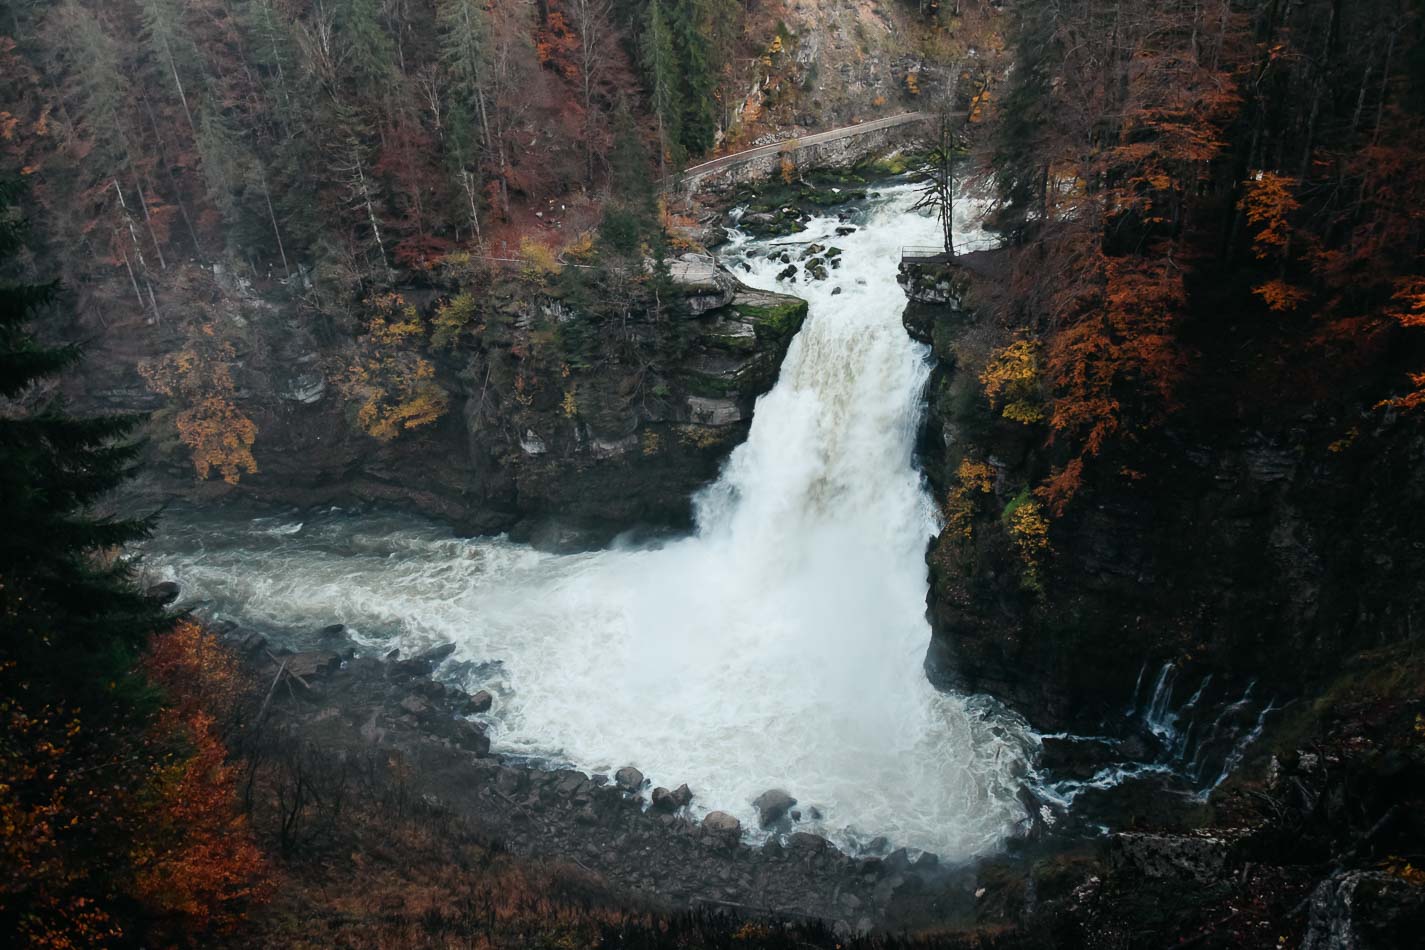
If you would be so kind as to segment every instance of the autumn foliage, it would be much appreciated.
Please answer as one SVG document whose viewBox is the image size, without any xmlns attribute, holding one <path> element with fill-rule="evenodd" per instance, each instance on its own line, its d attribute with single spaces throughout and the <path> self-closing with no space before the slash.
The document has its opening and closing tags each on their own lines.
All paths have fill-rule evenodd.
<svg viewBox="0 0 1425 950">
<path fill-rule="evenodd" d="M 1321 0 L 1293 4 L 1190 2 L 1104 4 L 1069 0 L 1050 8 L 1026 7 L 1019 13 L 1020 67 L 990 112 L 993 159 L 988 166 L 1001 194 L 994 221 L 1019 249 L 1000 306 L 1001 323 L 1024 342 L 1002 342 L 985 372 L 986 393 L 995 405 L 1015 405 L 1005 394 L 1025 360 L 1012 346 L 1032 346 L 1041 353 L 1052 468 L 1037 490 L 1052 515 L 1062 514 L 1082 489 L 1101 455 L 1125 453 L 1182 408 L 1184 387 L 1220 367 L 1200 364 L 1199 338 L 1220 347 L 1232 332 L 1299 348 L 1279 358 L 1359 369 L 1393 332 L 1425 324 L 1421 275 L 1425 245 L 1425 167 L 1417 159 L 1425 143 L 1425 84 L 1414 64 L 1425 45 L 1419 11 L 1401 0 L 1379 0 L 1347 5 Z M 1371 400 L 1400 409 L 1420 406 L 1422 373 L 1412 373 L 1406 391 Z"/>
<path fill-rule="evenodd" d="M 230 762 L 223 732 L 231 734 L 251 688 L 234 655 L 219 644 L 214 635 L 192 621 L 184 621 L 153 642 L 143 662 L 143 671 L 164 693 L 168 703 L 152 727 L 151 742 L 165 751 L 152 775 L 146 797 L 151 809 L 145 831 L 132 852 L 134 896 L 171 932 L 190 937 L 207 932 L 228 930 L 242 921 L 248 908 L 271 894 L 272 882 L 265 858 L 257 848 L 236 794 L 237 767 Z"/>
</svg>

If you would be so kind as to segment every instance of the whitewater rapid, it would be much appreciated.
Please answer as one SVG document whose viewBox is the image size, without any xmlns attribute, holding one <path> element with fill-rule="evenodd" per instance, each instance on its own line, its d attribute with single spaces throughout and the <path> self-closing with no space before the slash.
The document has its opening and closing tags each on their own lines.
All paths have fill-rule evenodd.
<svg viewBox="0 0 1425 950">
<path fill-rule="evenodd" d="M 557 556 L 500 539 L 460 539 L 435 524 L 402 515 L 328 512 L 303 518 L 171 518 L 146 554 L 148 570 L 181 581 L 187 601 L 250 626 L 303 630 L 343 621 L 372 650 L 399 646 L 404 654 L 447 641 L 459 645 L 452 669 L 463 684 L 497 696 L 488 721 L 495 750 L 600 773 L 634 764 L 657 785 L 692 787 L 695 813 L 726 810 L 756 829 L 755 797 L 772 786 L 797 797 L 805 819 L 799 826 L 856 850 L 876 835 L 956 861 L 992 849 L 1025 817 L 1018 790 L 1036 741 L 1022 722 L 986 700 L 936 692 L 921 670 L 927 644 L 925 546 L 938 518 L 911 457 L 929 368 L 924 348 L 910 340 L 900 323 L 905 300 L 895 281 L 900 246 L 937 243 L 937 222 L 910 210 L 913 193 L 894 186 L 856 211 L 857 232 L 837 237 L 838 217 L 816 218 L 804 234 L 762 242 L 737 236 L 722 255 L 749 285 L 800 295 L 810 303 L 809 318 L 790 346 L 777 383 L 758 403 L 748 439 L 731 456 L 720 479 L 696 499 L 696 530 L 690 537 L 648 549 Z M 769 244 L 816 241 L 842 248 L 842 266 L 823 282 L 780 283 Z"/>
</svg>

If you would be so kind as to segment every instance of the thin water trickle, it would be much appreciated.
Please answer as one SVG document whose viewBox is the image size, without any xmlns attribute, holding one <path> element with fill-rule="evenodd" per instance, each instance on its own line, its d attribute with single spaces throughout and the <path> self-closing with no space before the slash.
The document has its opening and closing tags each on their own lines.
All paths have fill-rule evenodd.
<svg viewBox="0 0 1425 950">
<path fill-rule="evenodd" d="M 149 565 L 182 581 L 186 596 L 244 623 L 288 628 L 345 622 L 368 646 L 409 650 L 448 640 L 459 645 L 455 660 L 478 664 L 471 684 L 497 693 L 491 733 L 497 750 L 564 762 L 591 772 L 635 764 L 657 785 L 690 784 L 696 812 L 725 809 L 755 828 L 753 797 L 780 786 L 825 817 L 810 826 L 848 847 L 877 835 L 956 859 L 993 849 L 1024 816 L 1018 786 L 1037 742 L 1021 721 L 988 702 L 935 691 L 921 672 L 927 642 L 925 541 L 938 525 L 912 456 L 928 368 L 924 348 L 908 339 L 900 320 L 906 302 L 895 281 L 900 246 L 935 242 L 937 222 L 910 210 L 914 195 L 902 186 L 868 202 L 854 234 L 835 237 L 836 217 L 819 218 L 793 240 L 837 245 L 843 264 L 821 283 L 784 285 L 766 242 L 737 237 L 724 257 L 744 261 L 747 284 L 801 295 L 810 301 L 810 317 L 791 345 L 775 387 L 759 401 L 748 440 L 732 454 L 721 478 L 696 499 L 697 530 L 685 539 L 650 549 L 556 556 L 498 539 L 460 539 L 420 519 L 387 515 L 305 515 L 302 520 L 201 518 L 171 525 L 148 553 Z"/>
</svg>

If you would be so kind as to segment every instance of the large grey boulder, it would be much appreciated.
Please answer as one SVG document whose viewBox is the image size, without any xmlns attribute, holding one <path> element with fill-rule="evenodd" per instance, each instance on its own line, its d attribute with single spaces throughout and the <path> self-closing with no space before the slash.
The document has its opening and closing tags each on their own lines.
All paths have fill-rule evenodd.
<svg viewBox="0 0 1425 950">
<path fill-rule="evenodd" d="M 638 769 L 629 766 L 618 769 L 615 775 L 615 782 L 618 787 L 626 791 L 635 792 L 642 788 L 644 781 L 644 776 Z"/>
<path fill-rule="evenodd" d="M 771 789 L 758 796 L 752 803 L 759 813 L 759 822 L 762 828 L 768 827 L 781 819 L 798 802 L 783 789 Z"/>
</svg>

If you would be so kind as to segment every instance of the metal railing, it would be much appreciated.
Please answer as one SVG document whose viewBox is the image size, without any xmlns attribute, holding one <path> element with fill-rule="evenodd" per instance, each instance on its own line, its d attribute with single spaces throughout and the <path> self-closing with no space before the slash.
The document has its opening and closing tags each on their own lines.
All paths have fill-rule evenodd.
<svg viewBox="0 0 1425 950">
<path fill-rule="evenodd" d="M 946 263 L 953 259 L 955 253 L 946 251 L 943 245 L 934 246 L 902 246 L 901 251 L 901 263 L 927 264 Z"/>
</svg>

